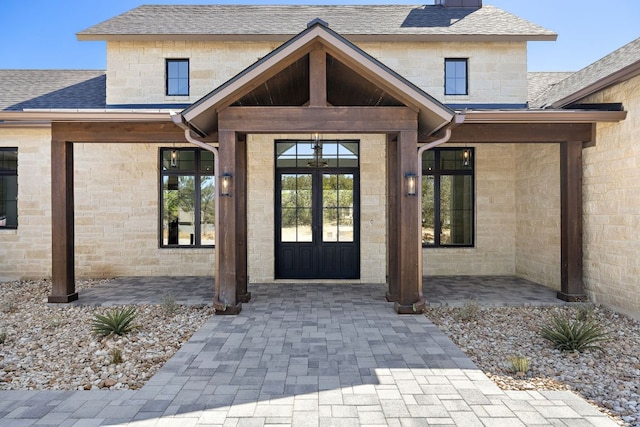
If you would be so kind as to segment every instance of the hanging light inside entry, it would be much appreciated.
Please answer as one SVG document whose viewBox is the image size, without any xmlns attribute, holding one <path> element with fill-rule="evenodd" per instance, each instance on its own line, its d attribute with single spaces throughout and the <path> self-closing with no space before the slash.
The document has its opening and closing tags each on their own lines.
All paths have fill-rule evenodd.
<svg viewBox="0 0 640 427">
<path fill-rule="evenodd" d="M 467 148 L 466 147 L 463 151 L 462 158 L 463 156 L 463 166 L 468 166 L 470 165 L 471 155 L 471 150 Z"/>
<path fill-rule="evenodd" d="M 174 149 L 174 150 L 171 151 L 170 158 L 170 165 L 172 168 L 176 168 L 177 166 L 178 155 L 178 151 Z"/>
<path fill-rule="evenodd" d="M 320 140 L 320 136 L 319 133 L 314 133 L 313 138 L 313 143 L 312 147 L 313 151 L 313 159 L 308 162 L 306 166 L 313 167 L 328 167 L 328 162 L 323 159 L 322 150 L 322 144 Z"/>
</svg>

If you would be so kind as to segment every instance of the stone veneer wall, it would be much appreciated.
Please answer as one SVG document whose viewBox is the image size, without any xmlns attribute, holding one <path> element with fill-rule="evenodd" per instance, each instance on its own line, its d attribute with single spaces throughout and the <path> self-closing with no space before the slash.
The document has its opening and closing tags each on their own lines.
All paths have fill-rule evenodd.
<svg viewBox="0 0 640 427">
<path fill-rule="evenodd" d="M 248 135 L 248 258 L 249 281 L 253 283 L 266 283 L 274 281 L 275 265 L 274 249 L 275 245 L 274 188 L 275 167 L 274 162 L 274 139 L 308 139 L 310 135 Z M 385 283 L 386 279 L 386 183 L 384 170 L 386 138 L 382 135 L 322 135 L 328 139 L 360 139 L 361 241 L 361 276 L 360 283 Z"/>
<path fill-rule="evenodd" d="M 134 41 L 110 41 L 107 45 L 107 104 L 138 104 L 193 103 L 277 47 L 279 43 L 265 42 L 164 41 L 149 42 Z M 442 102 L 453 103 L 491 103 L 524 104 L 527 99 L 527 77 L 526 42 L 513 42 L 505 43 L 491 42 L 461 43 L 399 42 L 395 43 L 360 43 L 361 48 Z M 190 97 L 165 96 L 165 58 L 190 58 Z M 444 58 L 469 58 L 469 96 L 444 96 Z"/>
<path fill-rule="evenodd" d="M 585 103 L 622 102 L 628 114 L 627 119 L 619 123 L 598 123 L 596 145 L 583 149 L 584 180 L 583 185 L 584 209 L 584 276 L 587 293 L 594 301 L 610 305 L 636 314 L 640 313 L 640 75 L 580 101 Z"/>
<path fill-rule="evenodd" d="M 475 205 L 476 209 L 475 228 L 475 248 L 453 248 L 423 249 L 423 275 L 513 275 L 515 271 L 515 248 L 516 214 L 515 177 L 516 173 L 515 148 L 513 144 L 477 144 L 475 151 Z M 454 143 L 443 146 L 458 147 Z"/>
<path fill-rule="evenodd" d="M 560 291 L 560 246 L 561 242 L 560 227 L 561 214 L 560 201 L 560 149 L 558 144 L 521 144 L 516 147 L 516 183 L 515 187 L 516 201 L 516 275 L 538 283 Z"/>
<path fill-rule="evenodd" d="M 46 128 L 33 129 L 21 128 L 2 128 L 0 132 L 0 147 L 18 147 L 18 229 L 0 229 L 0 281 L 28 278 L 42 278 L 51 276 L 51 175 L 50 160 L 51 144 L 50 129 Z"/>
</svg>

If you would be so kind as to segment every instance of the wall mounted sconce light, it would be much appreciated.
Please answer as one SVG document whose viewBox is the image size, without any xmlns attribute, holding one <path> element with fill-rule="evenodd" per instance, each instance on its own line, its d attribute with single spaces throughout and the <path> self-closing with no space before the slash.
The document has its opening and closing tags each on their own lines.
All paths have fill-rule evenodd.
<svg viewBox="0 0 640 427">
<path fill-rule="evenodd" d="M 174 168 L 177 167 L 178 153 L 178 151 L 176 150 L 172 150 L 170 156 L 170 167 Z"/>
<path fill-rule="evenodd" d="M 462 156 L 463 158 L 463 166 L 469 166 L 470 164 L 471 154 L 471 150 L 469 149 L 464 149 L 463 152 Z"/>
<path fill-rule="evenodd" d="M 417 176 L 413 173 L 409 173 L 411 172 L 405 174 L 406 191 L 406 195 L 409 196 L 416 196 L 417 194 Z"/>
<path fill-rule="evenodd" d="M 230 173 L 226 173 L 221 176 L 221 186 L 220 195 L 223 196 L 230 197 L 231 195 L 230 190 L 231 192 L 232 176 Z"/>
</svg>

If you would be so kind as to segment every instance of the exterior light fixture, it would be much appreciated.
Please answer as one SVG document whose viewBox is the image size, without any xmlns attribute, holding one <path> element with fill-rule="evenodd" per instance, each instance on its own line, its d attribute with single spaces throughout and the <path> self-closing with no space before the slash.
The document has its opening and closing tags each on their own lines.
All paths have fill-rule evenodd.
<svg viewBox="0 0 640 427">
<path fill-rule="evenodd" d="M 410 173 L 410 172 L 405 174 L 406 194 L 408 196 L 416 196 L 417 194 L 417 177 L 414 173 Z"/>
<path fill-rule="evenodd" d="M 320 137 L 319 133 L 313 133 L 313 144 L 311 148 L 313 149 L 313 159 L 307 162 L 307 166 L 312 167 L 328 167 L 328 162 L 323 159 L 322 148 L 322 144 L 320 141 Z"/>
<path fill-rule="evenodd" d="M 221 176 L 221 186 L 220 195 L 222 196 L 231 197 L 231 192 L 230 194 L 232 182 L 232 176 L 230 173 L 226 173 Z"/>
<path fill-rule="evenodd" d="M 464 149 L 462 154 L 463 160 L 463 166 L 469 166 L 470 164 L 471 154 L 471 150 L 469 149 Z"/>
<path fill-rule="evenodd" d="M 177 167 L 178 153 L 178 151 L 174 149 L 174 150 L 171 151 L 170 158 L 170 167 L 175 168 Z"/>
</svg>

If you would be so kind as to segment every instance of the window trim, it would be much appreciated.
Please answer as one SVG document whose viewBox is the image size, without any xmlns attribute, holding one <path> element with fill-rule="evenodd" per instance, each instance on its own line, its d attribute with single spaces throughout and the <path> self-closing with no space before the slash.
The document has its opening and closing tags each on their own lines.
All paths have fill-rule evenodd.
<svg viewBox="0 0 640 427">
<path fill-rule="evenodd" d="M 16 203 L 17 205 L 18 189 L 19 184 L 18 181 L 18 166 L 17 168 L 18 160 L 18 147 L 0 147 L 0 151 L 9 152 L 15 152 L 16 156 L 16 170 L 4 170 L 0 169 L 0 176 L 5 177 L 16 177 Z M 18 207 L 16 204 L 16 225 L 0 225 L 0 230 L 16 230 L 19 225 L 18 218 L 19 220 Z"/>
<path fill-rule="evenodd" d="M 165 58 L 165 96 L 177 97 L 184 96 L 190 96 L 190 62 L 189 58 Z M 180 62 L 186 62 L 187 66 L 187 74 L 186 78 L 187 82 L 186 88 L 186 93 L 170 93 L 169 88 L 170 75 L 169 72 L 169 63 L 178 63 Z"/>
<path fill-rule="evenodd" d="M 429 171 L 423 167 L 421 178 L 427 176 L 434 176 L 434 244 L 422 243 L 423 249 L 456 248 L 475 248 L 475 236 L 476 204 L 475 179 L 476 178 L 475 157 L 475 148 L 471 147 L 447 147 L 445 148 L 434 148 L 428 151 L 434 152 L 434 160 L 435 170 Z M 440 239 L 441 229 L 442 225 L 440 221 L 440 209 L 441 205 L 440 198 L 440 183 L 442 175 L 447 176 L 471 176 L 471 205 L 472 207 L 470 229 L 471 227 L 471 242 L 468 244 L 441 244 Z M 459 150 L 469 150 L 470 154 L 470 168 L 467 170 L 453 169 L 440 169 L 440 153 L 448 151 L 457 151 Z M 419 160 L 424 163 L 424 155 L 428 152 L 424 151 L 423 158 Z M 424 214 L 421 210 L 421 219 Z"/>
<path fill-rule="evenodd" d="M 203 171 L 201 168 L 201 154 L 208 151 L 200 148 L 184 147 L 161 147 L 159 150 L 159 160 L 158 195 L 159 199 L 158 226 L 158 238 L 159 248 L 166 249 L 190 249 L 215 248 L 216 244 L 210 245 L 205 245 L 201 244 L 201 210 L 200 206 L 201 200 L 201 186 L 195 183 L 201 183 L 202 176 L 214 176 L 214 187 L 218 181 L 214 171 Z M 163 233 L 164 193 L 164 176 L 194 176 L 194 198 L 197 204 L 194 208 L 194 245 L 164 244 Z M 164 153 L 165 152 L 174 150 L 178 152 L 183 151 L 194 151 L 195 154 L 194 159 L 195 169 L 188 171 L 177 170 L 175 171 L 165 171 L 163 167 Z M 215 197 L 217 197 L 217 189 L 214 189 L 216 193 Z"/>
<path fill-rule="evenodd" d="M 445 58 L 444 65 L 444 94 L 447 96 L 469 96 L 469 58 Z M 464 93 L 450 93 L 447 91 L 448 87 L 447 82 L 448 78 L 447 73 L 447 63 L 465 63 L 465 75 L 464 77 L 465 89 Z M 452 77 L 455 79 L 458 77 Z"/>
</svg>

